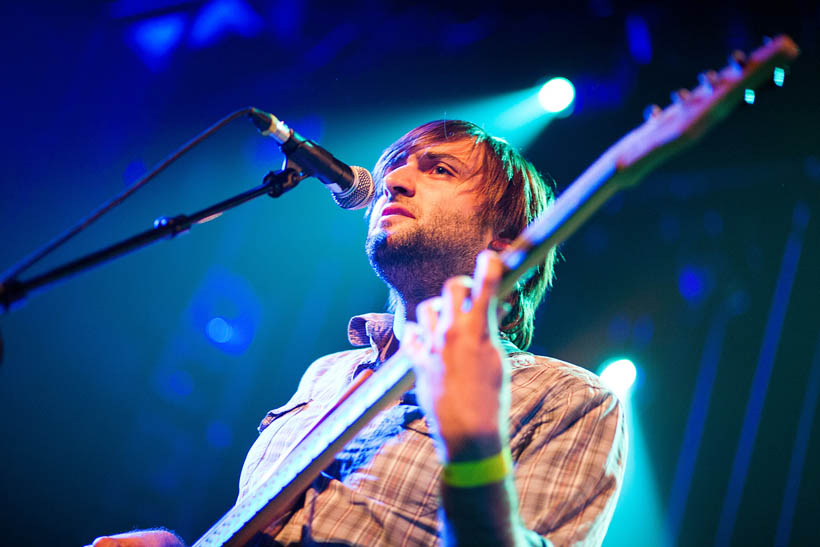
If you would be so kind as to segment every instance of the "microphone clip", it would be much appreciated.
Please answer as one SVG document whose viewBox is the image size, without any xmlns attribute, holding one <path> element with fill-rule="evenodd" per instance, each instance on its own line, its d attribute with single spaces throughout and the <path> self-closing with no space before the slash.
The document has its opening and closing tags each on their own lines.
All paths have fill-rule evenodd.
<svg viewBox="0 0 820 547">
<path fill-rule="evenodd" d="M 297 186 L 299 182 L 310 176 L 310 173 L 305 173 L 305 170 L 293 160 L 286 155 L 282 170 L 274 172 L 270 171 L 263 179 L 263 184 L 269 186 L 268 195 L 273 198 L 277 198 L 286 192 Z"/>
</svg>

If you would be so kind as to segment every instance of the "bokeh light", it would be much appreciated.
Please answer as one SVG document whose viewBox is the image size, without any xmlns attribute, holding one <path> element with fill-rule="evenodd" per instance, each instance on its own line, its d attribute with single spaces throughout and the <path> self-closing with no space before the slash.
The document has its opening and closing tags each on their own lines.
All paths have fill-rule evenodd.
<svg viewBox="0 0 820 547">
<path fill-rule="evenodd" d="M 634 384 L 637 376 L 637 370 L 634 364 L 630 359 L 624 358 L 619 358 L 605 364 L 600 376 L 603 383 L 621 398 L 625 398 Z"/>
<path fill-rule="evenodd" d="M 572 83 L 568 79 L 561 77 L 557 77 L 551 79 L 542 86 L 538 93 L 539 102 L 545 111 L 556 114 L 567 110 L 572 104 L 575 98 L 575 89 Z"/>
<path fill-rule="evenodd" d="M 210 339 L 218 343 L 226 343 L 233 337 L 233 329 L 229 323 L 222 317 L 216 317 L 207 322 L 207 334 Z"/>
</svg>

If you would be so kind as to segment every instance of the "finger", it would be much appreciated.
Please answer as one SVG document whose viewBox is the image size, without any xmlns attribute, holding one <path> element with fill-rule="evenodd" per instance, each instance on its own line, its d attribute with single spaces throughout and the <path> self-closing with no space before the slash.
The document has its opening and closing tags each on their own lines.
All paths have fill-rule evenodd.
<svg viewBox="0 0 820 547">
<path fill-rule="evenodd" d="M 470 311 L 471 303 L 469 299 L 471 293 L 472 279 L 467 276 L 458 276 L 448 279 L 445 283 L 442 290 L 442 295 L 443 303 L 441 313 L 442 317 L 449 319 L 462 312 Z"/>
<path fill-rule="evenodd" d="M 409 321 L 404 324 L 404 332 L 401 341 L 401 350 L 411 357 L 422 354 L 425 350 L 427 344 L 425 335 L 420 325 L 414 322 Z"/>
<path fill-rule="evenodd" d="M 419 325 L 425 330 L 430 333 L 434 332 L 438 322 L 439 315 L 442 305 L 442 301 L 441 297 L 434 297 L 423 301 L 416 307 L 416 319 Z"/>
<path fill-rule="evenodd" d="M 485 250 L 478 255 L 475 276 L 475 280 L 472 289 L 473 312 L 484 317 L 488 316 L 490 304 L 496 302 L 496 295 L 504 270 L 504 265 L 498 254 L 490 250 Z"/>
<path fill-rule="evenodd" d="M 429 337 L 419 324 L 412 322 L 406 322 L 400 350 L 412 361 L 413 369 L 418 377 L 429 377 L 431 364 L 430 355 L 430 342 Z"/>
</svg>

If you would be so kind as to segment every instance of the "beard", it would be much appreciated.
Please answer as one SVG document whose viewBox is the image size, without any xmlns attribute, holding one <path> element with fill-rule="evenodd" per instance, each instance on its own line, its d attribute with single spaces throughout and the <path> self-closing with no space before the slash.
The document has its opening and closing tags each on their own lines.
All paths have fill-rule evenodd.
<svg viewBox="0 0 820 547">
<path fill-rule="evenodd" d="M 416 304 L 427 298 L 440 295 L 444 282 L 452 276 L 473 274 L 477 254 L 486 247 L 484 235 L 486 228 L 473 216 L 448 214 L 435 216 L 431 221 L 391 235 L 376 227 L 369 232 L 366 241 L 366 252 L 370 263 L 375 272 L 391 289 L 396 291 L 403 302 Z"/>
</svg>

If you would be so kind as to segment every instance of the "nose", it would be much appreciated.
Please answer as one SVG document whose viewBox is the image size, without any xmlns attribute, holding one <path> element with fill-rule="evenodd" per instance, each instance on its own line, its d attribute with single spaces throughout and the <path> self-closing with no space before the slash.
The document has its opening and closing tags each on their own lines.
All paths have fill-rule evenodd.
<svg viewBox="0 0 820 547">
<path fill-rule="evenodd" d="M 393 198 L 399 195 L 410 197 L 414 195 L 415 191 L 415 181 L 414 176 L 415 170 L 410 163 L 405 163 L 389 172 L 384 178 L 385 195 L 389 198 Z"/>
</svg>

